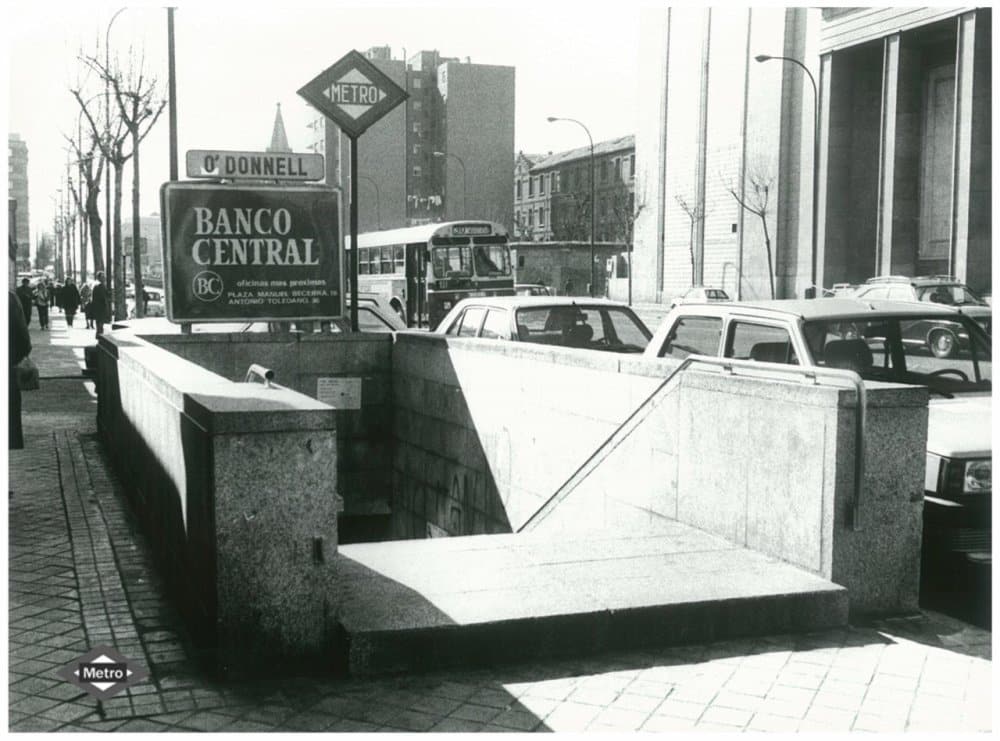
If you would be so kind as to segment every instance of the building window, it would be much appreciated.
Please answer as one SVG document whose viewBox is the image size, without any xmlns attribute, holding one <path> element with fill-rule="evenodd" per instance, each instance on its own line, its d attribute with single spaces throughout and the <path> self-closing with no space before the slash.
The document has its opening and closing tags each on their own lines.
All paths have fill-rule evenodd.
<svg viewBox="0 0 1000 741">
<path fill-rule="evenodd" d="M 530 209 L 528 211 L 528 225 L 529 227 L 534 225 L 534 211 Z"/>
<path fill-rule="evenodd" d="M 544 227 L 546 216 L 545 209 L 541 208 L 539 211 L 539 225 Z"/>
<path fill-rule="evenodd" d="M 421 131 L 421 127 L 420 122 L 416 121 L 413 124 L 413 125 L 412 129 L 414 133 L 419 135 Z"/>
<path fill-rule="evenodd" d="M 515 184 L 515 200 L 520 200 L 522 192 L 522 182 L 518 179 Z"/>
<path fill-rule="evenodd" d="M 545 193 L 545 183 L 546 175 L 539 175 L 539 194 L 541 195 Z"/>
<path fill-rule="evenodd" d="M 529 176 L 528 181 L 528 196 L 530 197 L 534 195 L 534 178 Z"/>
<path fill-rule="evenodd" d="M 601 172 L 601 181 L 603 182 L 607 181 L 608 177 L 608 160 L 602 160 L 600 168 Z"/>
<path fill-rule="evenodd" d="M 616 181 L 621 179 L 621 161 L 617 158 L 612 159 L 612 171 L 614 178 Z"/>
<path fill-rule="evenodd" d="M 578 166 L 575 170 L 575 188 L 579 190 L 582 186 L 582 182 L 583 178 L 582 173 L 582 168 Z"/>
<path fill-rule="evenodd" d="M 634 178 L 635 174 L 635 155 L 629 155 L 629 174 L 630 178 Z"/>
<path fill-rule="evenodd" d="M 412 171 L 413 177 L 417 178 L 421 177 L 422 173 L 422 169 L 421 166 L 414 166 Z"/>
<path fill-rule="evenodd" d="M 414 100 L 412 104 L 413 105 L 413 109 L 418 111 L 421 110 L 422 106 L 422 102 L 419 100 Z"/>
<path fill-rule="evenodd" d="M 560 177 L 558 172 L 553 172 L 551 176 L 551 187 L 550 191 L 554 194 L 559 192 L 559 185 Z"/>
<path fill-rule="evenodd" d="M 418 89 L 422 87 L 422 81 L 420 77 L 415 77 L 411 79 L 411 83 L 412 87 Z"/>
</svg>

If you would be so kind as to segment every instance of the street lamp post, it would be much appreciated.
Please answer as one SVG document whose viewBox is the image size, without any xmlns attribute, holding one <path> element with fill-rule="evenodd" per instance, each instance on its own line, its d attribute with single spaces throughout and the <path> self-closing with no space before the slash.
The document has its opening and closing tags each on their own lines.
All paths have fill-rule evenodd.
<svg viewBox="0 0 1000 741">
<path fill-rule="evenodd" d="M 380 190 L 375 180 L 368 176 L 362 175 L 358 177 L 371 183 L 375 190 L 376 198 L 376 209 L 377 229 L 381 230 L 380 207 Z"/>
<path fill-rule="evenodd" d="M 462 169 L 463 183 L 463 200 L 462 219 L 467 218 L 467 210 L 466 206 L 467 202 L 467 192 L 466 169 L 464 163 L 461 158 L 454 154 L 437 151 L 434 151 L 432 156 L 441 158 L 444 157 L 452 157 L 458 162 Z"/>
<path fill-rule="evenodd" d="M 814 77 L 808 68 L 800 61 L 794 58 L 781 56 L 762 55 L 756 55 L 755 60 L 760 63 L 772 60 L 778 60 L 791 63 L 801 68 L 811 83 L 814 96 L 813 162 L 812 169 L 812 204 L 811 257 L 811 280 L 813 297 L 818 297 L 822 292 L 817 283 L 818 235 L 818 191 L 819 143 L 819 111 L 818 88 Z"/>
<path fill-rule="evenodd" d="M 107 289 L 113 295 L 112 282 L 121 276 L 116 276 L 112 259 L 112 230 L 111 199 L 110 195 L 111 183 L 110 160 L 105 163 L 105 211 L 106 221 L 105 268 Z M 105 85 L 105 116 L 107 145 L 110 149 L 110 67 L 109 38 L 112 25 L 119 15 L 128 8 L 122 7 L 113 14 L 107 26 L 105 40 L 105 70 L 106 74 Z"/>
<path fill-rule="evenodd" d="M 589 293 L 592 298 L 595 294 L 596 283 L 595 262 L 596 203 L 595 198 L 595 168 L 593 139 L 589 130 L 584 124 L 575 119 L 549 116 L 547 122 L 566 121 L 574 123 L 582 127 L 586 133 L 590 143 L 590 205 L 591 217 L 590 240 L 590 288 Z"/>
</svg>

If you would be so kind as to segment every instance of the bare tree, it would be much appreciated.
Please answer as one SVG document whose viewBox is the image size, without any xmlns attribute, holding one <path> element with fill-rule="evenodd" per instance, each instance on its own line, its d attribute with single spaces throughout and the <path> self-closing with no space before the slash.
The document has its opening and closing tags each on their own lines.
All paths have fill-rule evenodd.
<svg viewBox="0 0 1000 741">
<path fill-rule="evenodd" d="M 695 230 L 698 223 L 705 218 L 705 206 L 704 201 L 696 201 L 692 203 L 684 196 L 679 193 L 675 195 L 675 200 L 688 217 L 689 221 L 689 251 L 691 263 L 691 285 L 696 283 L 694 250 Z"/>
<path fill-rule="evenodd" d="M 775 174 L 759 162 L 749 163 L 745 175 L 745 188 L 740 188 L 732 184 L 727 185 L 727 189 L 740 206 L 740 207 L 759 218 L 763 231 L 771 299 L 775 298 L 774 277 L 771 243 L 767 220 L 770 210 L 770 196 L 775 180 Z"/>
<path fill-rule="evenodd" d="M 115 281 L 115 316 L 119 319 L 126 317 L 125 285 L 122 255 L 121 214 L 122 183 L 124 166 L 129 159 L 133 159 L 133 187 L 132 198 L 133 220 L 132 238 L 133 250 L 133 277 L 136 299 L 135 306 L 136 316 L 141 318 L 144 314 L 143 292 L 141 270 L 141 243 L 139 223 L 139 145 L 155 124 L 167 102 L 157 97 L 158 85 L 156 79 L 147 75 L 144 69 L 144 56 L 137 56 L 131 48 L 128 57 L 127 71 L 123 72 L 117 65 L 117 59 L 108 66 L 95 56 L 84 56 L 83 61 L 111 87 L 117 111 L 115 132 L 107 131 L 101 145 L 103 154 L 114 168 L 114 247 L 115 272 L 124 279 Z M 130 149 L 126 150 L 126 142 L 130 142 Z"/>
<path fill-rule="evenodd" d="M 71 189 L 76 207 L 80 214 L 87 222 L 95 272 L 104 271 L 102 236 L 103 221 L 99 212 L 100 183 L 103 176 L 105 160 L 101 154 L 97 137 L 91 132 L 85 145 L 82 136 L 76 140 L 72 136 L 64 135 L 75 155 L 79 173 L 78 187 Z M 81 230 L 82 258 L 81 262 L 82 272 L 81 279 L 86 280 L 86 264 L 87 231 Z M 73 90 L 73 95 L 80 101 L 79 91 Z M 89 113 L 81 104 L 81 113 Z"/>
<path fill-rule="evenodd" d="M 590 210 L 591 206 L 589 196 L 582 193 L 571 192 L 554 194 L 551 199 L 552 204 L 550 217 L 552 222 L 553 240 L 581 241 L 590 238 Z"/>
</svg>

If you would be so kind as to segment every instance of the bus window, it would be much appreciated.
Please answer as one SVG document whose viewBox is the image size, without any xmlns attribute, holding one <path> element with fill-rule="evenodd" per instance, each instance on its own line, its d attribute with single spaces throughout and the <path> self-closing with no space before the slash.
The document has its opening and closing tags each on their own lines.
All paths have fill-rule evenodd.
<svg viewBox="0 0 1000 741">
<path fill-rule="evenodd" d="M 381 246 L 381 268 L 380 272 L 383 274 L 391 274 L 394 272 L 393 251 L 392 246 Z"/>
<path fill-rule="evenodd" d="M 393 247 L 394 253 L 394 273 L 402 275 L 406 273 L 405 266 L 406 268 L 405 259 L 405 247 L 402 245 L 396 245 Z"/>
<path fill-rule="evenodd" d="M 435 276 L 440 278 L 457 277 L 470 277 L 472 272 L 470 248 L 466 246 L 451 246 L 447 247 L 434 247 L 433 252 L 433 258 L 432 262 Z"/>
<path fill-rule="evenodd" d="M 369 274 L 369 267 L 368 260 L 369 248 L 360 248 L 358 252 L 358 269 L 359 275 Z"/>
<path fill-rule="evenodd" d="M 474 245 L 473 250 L 476 274 L 481 277 L 509 275 L 511 270 L 508 248 L 504 245 Z"/>
</svg>

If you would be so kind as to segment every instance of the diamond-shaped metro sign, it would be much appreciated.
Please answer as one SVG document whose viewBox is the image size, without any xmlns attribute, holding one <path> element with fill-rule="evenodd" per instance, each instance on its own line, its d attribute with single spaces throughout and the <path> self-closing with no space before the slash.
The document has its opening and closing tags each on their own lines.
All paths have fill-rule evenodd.
<svg viewBox="0 0 1000 741">
<path fill-rule="evenodd" d="M 298 94 L 329 118 L 351 137 L 355 139 L 369 127 L 406 99 L 409 94 L 397 85 L 359 52 L 352 50 L 329 68 L 298 90 Z"/>
</svg>

